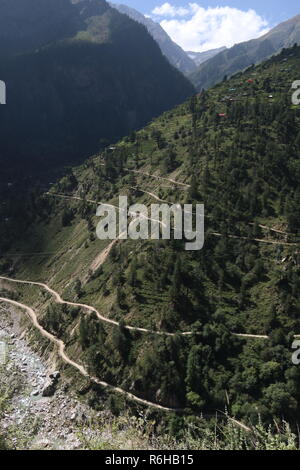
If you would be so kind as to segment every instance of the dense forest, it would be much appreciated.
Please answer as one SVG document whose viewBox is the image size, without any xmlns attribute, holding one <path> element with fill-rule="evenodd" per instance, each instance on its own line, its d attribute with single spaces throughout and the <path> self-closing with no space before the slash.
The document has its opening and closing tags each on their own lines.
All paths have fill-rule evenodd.
<svg viewBox="0 0 300 470">
<path fill-rule="evenodd" d="M 75 2 L 68 0 L 13 0 L 0 2 L 0 76 L 7 86 L 7 104 L 0 107 L 0 159 L 2 168 L 0 183 L 34 177 L 35 182 L 41 174 L 47 183 L 57 176 L 57 171 L 67 165 L 81 162 L 104 146 L 143 126 L 154 117 L 182 102 L 195 92 L 190 82 L 168 62 L 144 26 L 113 9 L 103 0 L 82 0 Z"/>
<path fill-rule="evenodd" d="M 46 194 L 37 189 L 32 192 L 20 214 L 10 219 L 7 203 L 0 206 L 3 229 L 0 264 L 2 275 L 47 283 L 65 299 L 94 306 L 105 317 L 119 321 L 119 326 L 110 325 L 82 309 L 58 305 L 51 296 L 37 287 L 18 287 L 17 298 L 35 307 L 44 328 L 64 341 L 69 354 L 87 365 L 91 374 L 147 400 L 173 408 L 184 409 L 187 416 L 211 415 L 218 409 L 249 423 L 285 418 L 294 426 L 300 416 L 300 369 L 292 363 L 292 346 L 294 335 L 300 334 L 300 307 L 299 298 L 300 276 L 299 242 L 300 230 L 300 130 L 300 108 L 293 105 L 291 85 L 300 75 L 300 48 L 295 45 L 257 67 L 253 66 L 207 91 L 202 92 L 159 118 L 88 160 L 80 167 L 74 168 Z M 131 202 L 156 203 L 154 197 L 173 203 L 205 203 L 205 246 L 201 251 L 187 252 L 184 248 L 185 240 L 120 241 L 115 243 L 104 262 L 99 262 L 99 256 L 108 243 L 95 238 L 97 201 L 117 203 L 119 194 L 128 195 Z M 92 406 L 101 408 L 103 391 L 100 386 L 85 391 Z M 116 413 L 120 409 L 121 397 L 110 395 L 109 404 Z M 172 424 L 180 428 L 183 417 L 177 417 Z M 145 332 L 130 330 L 128 326 L 149 329 Z M 23 238 L 14 240 L 22 227 Z"/>
</svg>

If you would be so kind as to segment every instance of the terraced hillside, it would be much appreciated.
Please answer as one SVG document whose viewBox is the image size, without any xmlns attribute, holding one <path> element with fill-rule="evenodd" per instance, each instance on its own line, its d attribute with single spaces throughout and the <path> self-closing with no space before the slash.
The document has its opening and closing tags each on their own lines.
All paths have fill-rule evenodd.
<svg viewBox="0 0 300 470">
<path fill-rule="evenodd" d="M 87 371 L 87 375 L 76 383 L 96 407 L 106 382 L 120 397 L 124 391 L 148 405 L 183 410 L 191 415 L 208 414 L 227 408 L 231 416 L 254 422 L 260 416 L 266 421 L 282 416 L 292 422 L 299 418 L 299 368 L 292 364 L 292 344 L 294 336 L 300 334 L 299 205 L 300 150 L 299 107 L 291 105 L 291 84 L 300 77 L 300 47 L 295 47 L 257 67 L 253 67 L 161 116 L 145 128 L 90 159 L 81 167 L 74 168 L 47 192 L 34 193 L 23 210 L 13 218 L 9 218 L 8 205 L 1 205 L 1 218 L 6 219 L 1 240 L 1 296 L 32 308 L 41 327 L 63 343 L 65 354 Z M 205 247 L 200 251 L 190 252 L 184 251 L 184 241 L 163 241 L 129 240 L 101 241 L 96 238 L 96 209 L 99 202 L 117 205 L 119 195 L 128 195 L 131 202 L 150 204 L 156 201 L 205 203 Z M 72 379 L 74 367 L 69 362 L 65 373 Z M 90 389 L 91 376 L 103 384 Z M 24 284 L 9 279 L 38 282 Z M 45 343 L 45 352 L 49 354 L 49 343 Z M 31 332 L 37 338 L 37 329 Z"/>
</svg>

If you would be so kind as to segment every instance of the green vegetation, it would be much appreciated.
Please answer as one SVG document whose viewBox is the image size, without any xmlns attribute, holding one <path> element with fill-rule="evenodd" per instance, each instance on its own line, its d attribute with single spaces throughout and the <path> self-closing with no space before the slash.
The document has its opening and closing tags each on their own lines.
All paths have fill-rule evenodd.
<svg viewBox="0 0 300 470">
<path fill-rule="evenodd" d="M 0 75 L 7 85 L 7 105 L 1 107 L 1 170 L 0 185 L 25 179 L 29 185 L 41 175 L 47 183 L 55 177 L 57 171 L 67 165 L 81 162 L 83 158 L 96 152 L 101 148 L 149 122 L 154 117 L 182 102 L 194 93 L 194 89 L 190 82 L 168 62 L 153 39 L 144 27 L 112 8 L 103 0 L 82 0 L 73 3 L 69 0 L 12 0 L 0 3 Z M 28 23 L 28 10 L 32 19 Z"/>
<path fill-rule="evenodd" d="M 291 84 L 300 74 L 300 48 L 295 46 L 257 67 L 252 67 L 154 120 L 149 126 L 125 138 L 112 149 L 107 149 L 72 171 L 53 187 L 52 194 L 30 197 L 22 216 L 6 224 L 6 233 L 0 243 L 14 255 L 1 258 L 2 271 L 12 277 L 47 282 L 66 299 L 94 306 L 104 316 L 120 322 L 119 328 L 102 322 L 93 314 L 52 305 L 54 299 L 37 287 L 29 289 L 14 285 L 23 301 L 35 307 L 43 324 L 67 342 L 66 353 L 87 365 L 93 374 L 138 396 L 169 407 L 183 408 L 188 417 L 214 414 L 216 410 L 228 410 L 228 414 L 251 424 L 260 433 L 260 421 L 266 426 L 284 418 L 294 428 L 300 416 L 299 368 L 292 364 L 292 343 L 294 334 L 300 334 L 299 199 L 300 110 L 291 106 Z M 185 252 L 184 241 L 121 241 L 115 244 L 105 260 L 99 256 L 108 243 L 95 239 L 96 201 L 116 203 L 119 194 L 128 195 L 131 201 L 149 204 L 156 201 L 149 193 L 172 202 L 204 202 L 206 210 L 206 240 L 204 249 L 198 252 Z M 12 231 L 21 222 L 25 239 L 15 241 Z M 102 390 L 93 390 L 93 406 L 100 406 Z M 143 333 L 126 329 L 127 325 L 149 328 L 154 333 Z M 262 335 L 269 335 L 269 339 L 237 337 L 232 333 Z M 173 332 L 175 336 L 157 335 L 154 331 Z M 247 448 L 252 446 L 239 436 L 237 440 Z M 185 331 L 193 331 L 193 336 L 179 335 Z M 280 447 L 278 441 L 270 435 L 273 445 Z M 80 199 L 60 198 L 57 193 Z M 171 181 L 176 180 L 191 186 L 181 186 Z M 25 253 L 45 253 L 26 257 Z M 267 445 L 263 437 L 258 447 Z M 166 179 L 158 179 L 148 175 L 156 175 Z M 111 408 L 117 406 L 112 397 Z M 230 447 L 230 440 L 221 445 Z"/>
<path fill-rule="evenodd" d="M 154 22 L 151 18 L 145 16 L 136 10 L 125 5 L 112 3 L 111 5 L 121 13 L 126 14 L 136 21 L 144 25 L 152 36 L 156 41 L 164 54 L 172 65 L 180 70 L 183 74 L 187 74 L 196 69 L 195 63 L 189 56 L 178 44 L 174 43 L 158 22 Z"/>
<path fill-rule="evenodd" d="M 280 52 L 284 48 L 288 48 L 296 43 L 300 44 L 300 15 L 299 15 L 278 25 L 260 38 L 237 44 L 232 47 L 221 52 L 206 62 L 200 65 L 197 70 L 193 71 L 190 75 L 190 79 L 198 90 L 206 89 L 222 81 L 224 77 L 228 77 L 243 70 L 253 64 L 257 64 Z"/>
<path fill-rule="evenodd" d="M 277 424 L 273 429 L 260 423 L 246 431 L 238 427 L 233 422 L 222 419 L 213 419 L 209 424 L 202 419 L 197 425 L 190 422 L 183 422 L 175 416 L 170 419 L 168 427 L 155 432 L 155 421 L 146 419 L 142 413 L 139 417 L 133 417 L 126 414 L 121 417 L 107 419 L 96 426 L 100 437 L 96 439 L 86 439 L 84 435 L 80 436 L 83 449 L 92 450 L 216 450 L 297 450 L 296 437 L 291 431 L 290 427 L 284 422 Z"/>
</svg>

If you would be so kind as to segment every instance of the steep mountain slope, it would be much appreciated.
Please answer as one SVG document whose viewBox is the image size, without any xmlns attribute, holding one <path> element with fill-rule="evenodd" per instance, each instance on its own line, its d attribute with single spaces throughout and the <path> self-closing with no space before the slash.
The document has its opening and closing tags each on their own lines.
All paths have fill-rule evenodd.
<svg viewBox="0 0 300 470">
<path fill-rule="evenodd" d="M 188 74 L 197 69 L 195 63 L 181 47 L 171 40 L 171 39 L 161 26 L 150 18 L 147 18 L 136 10 L 125 5 L 112 3 L 111 6 L 117 9 L 121 13 L 125 14 L 136 21 L 144 25 L 160 47 L 163 54 L 168 58 L 169 62 L 183 73 Z"/>
<path fill-rule="evenodd" d="M 1 298 L 11 299 L 34 309 L 41 329 L 50 333 L 64 354 L 92 377 L 93 388 L 85 375 L 80 379 L 76 376 L 76 385 L 96 407 L 108 383 L 120 397 L 130 395 L 133 402 L 147 401 L 154 410 L 184 409 L 188 415 L 214 415 L 215 410 L 228 410 L 229 415 L 254 423 L 260 419 L 273 423 L 274 418 L 283 417 L 293 424 L 300 416 L 299 368 L 292 363 L 294 335 L 300 335 L 300 306 L 299 297 L 300 275 L 299 244 L 300 108 L 291 104 L 291 84 L 300 74 L 300 46 L 285 51 L 258 67 L 252 67 L 154 120 L 150 125 L 90 159 L 81 167 L 75 168 L 46 194 L 33 193 L 21 211 L 11 198 L 9 205 L 1 205 L 1 220 L 8 219 L 2 226 L 1 249 Z M 102 201 L 117 206 L 119 195 L 128 195 L 131 203 L 140 202 L 148 205 L 159 201 L 205 203 L 205 246 L 201 251 L 187 252 L 184 248 L 185 240 L 128 240 L 100 241 L 95 235 L 97 204 Z M 120 399 L 111 398 L 110 405 L 120 410 Z M 74 372 L 70 365 L 66 370 L 69 378 Z"/>
<path fill-rule="evenodd" d="M 280 52 L 282 48 L 289 47 L 296 43 L 300 43 L 300 15 L 280 24 L 265 35 L 260 38 L 235 45 L 233 47 L 222 52 L 200 66 L 196 71 L 192 73 L 190 77 L 195 86 L 199 90 L 205 89 L 219 82 L 226 76 L 230 76 L 237 72 L 262 61 L 276 53 Z"/>
<path fill-rule="evenodd" d="M 167 62 L 155 42 L 144 27 L 113 9 L 103 0 L 80 0 L 72 3 L 68 0 L 11 0 L 0 3 L 0 34 L 2 55 L 0 63 L 0 76 L 7 84 L 7 105 L 0 108 L 1 118 L 0 138 L 1 144 L 1 163 L 3 170 L 31 174 L 59 167 L 93 153 L 105 142 L 113 141 L 148 122 L 155 116 L 181 102 L 193 93 L 193 86 Z"/>
<path fill-rule="evenodd" d="M 54 0 L 50 2 L 47 0 L 2 0 L 0 6 L 0 52 L 1 56 L 5 55 L 18 54 L 35 50 L 49 43 L 63 39 L 74 35 L 82 23 L 78 15 L 76 10 L 72 5 L 71 1 L 65 0 Z M 105 8 L 105 2 L 102 2 L 102 9 Z"/>
<path fill-rule="evenodd" d="M 199 66 L 205 62 L 221 52 L 222 52 L 228 48 L 224 47 L 221 47 L 221 48 L 209 50 L 204 52 L 200 52 L 186 51 L 186 52 L 190 58 L 194 61 L 197 66 Z"/>
</svg>

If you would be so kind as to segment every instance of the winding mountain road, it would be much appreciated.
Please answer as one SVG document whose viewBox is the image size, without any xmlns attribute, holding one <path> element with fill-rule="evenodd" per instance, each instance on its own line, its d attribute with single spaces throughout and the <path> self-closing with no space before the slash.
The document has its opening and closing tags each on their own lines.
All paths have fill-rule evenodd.
<svg viewBox="0 0 300 470">
<path fill-rule="evenodd" d="M 284 246 L 299 246 L 298 243 L 287 242 L 274 240 L 261 239 L 257 238 L 244 237 L 233 235 L 228 234 L 226 237 L 232 239 L 240 240 L 251 241 L 263 244 L 277 245 Z M 71 199 L 85 201 L 89 203 L 97 204 L 101 204 L 105 206 L 112 207 L 120 211 L 120 208 L 111 204 L 98 202 L 94 200 L 87 199 L 81 198 L 77 196 L 68 195 L 64 195 L 56 193 L 51 193 L 49 192 L 44 194 L 51 196 L 61 198 Z M 163 202 L 170 204 L 172 203 L 161 199 L 153 193 L 136 188 L 131 188 L 142 192 L 149 195 L 158 201 Z M 146 219 L 152 221 L 157 222 L 164 227 L 165 225 L 161 220 L 152 219 L 141 214 L 140 216 Z M 223 234 L 216 232 L 210 232 L 209 234 L 215 237 L 225 237 Z M 284 232 L 280 232 L 274 229 L 270 231 L 278 233 L 286 233 Z M 269 227 L 264 226 L 260 227 L 267 229 Z M 129 215 L 136 215 L 133 213 L 129 213 Z"/>
<path fill-rule="evenodd" d="M 76 362 L 69 358 L 65 351 L 66 346 L 64 342 L 57 338 L 42 327 L 39 323 L 35 311 L 30 307 L 24 304 L 4 297 L 0 297 L 0 302 L 6 303 L 22 309 L 26 311 L 33 325 L 41 334 L 44 337 L 57 346 L 59 355 L 64 362 L 75 368 L 85 377 L 97 384 L 114 392 L 121 394 L 131 400 L 141 404 L 164 411 L 173 412 L 182 412 L 182 409 L 166 407 L 143 399 L 119 387 L 114 386 L 95 377 L 90 375 L 83 365 Z"/>
<path fill-rule="evenodd" d="M 33 281 L 14 279 L 2 276 L 0 276 L 0 280 L 8 282 L 17 283 L 27 285 L 37 286 L 44 289 L 52 295 L 57 303 L 85 309 L 95 313 L 100 321 L 105 322 L 114 326 L 120 326 L 119 322 L 103 316 L 95 307 L 85 304 L 67 301 L 63 300 L 58 292 L 48 286 L 47 284 L 39 282 Z M 156 335 L 173 337 L 177 335 L 184 336 L 191 336 L 196 333 L 192 331 L 171 333 L 162 331 L 153 330 L 131 326 L 129 325 L 125 325 L 124 328 L 130 331 L 134 331 L 144 333 L 152 334 Z M 244 333 L 232 333 L 232 335 L 239 338 L 250 339 L 264 339 L 266 340 L 270 338 L 268 335 L 242 334 Z M 300 335 L 294 335 L 294 338 L 300 338 Z"/>
<path fill-rule="evenodd" d="M 30 307 L 20 302 L 3 297 L 0 297 L 0 303 L 5 303 L 16 307 L 26 311 L 33 325 L 40 333 L 44 337 L 57 346 L 58 353 L 62 360 L 67 364 L 78 370 L 81 375 L 93 382 L 109 390 L 122 395 L 128 399 L 145 406 L 168 412 L 176 412 L 183 413 L 185 409 L 167 407 L 141 398 L 119 387 L 112 385 L 89 374 L 86 368 L 81 364 L 72 360 L 66 353 L 65 350 L 66 346 L 64 342 L 53 335 L 43 328 L 38 321 L 35 311 Z M 226 414 L 227 419 L 246 431 L 251 433 L 251 429 L 241 422 L 227 415 Z"/>
<path fill-rule="evenodd" d="M 181 186 L 188 188 L 190 188 L 190 185 L 185 183 L 183 183 L 173 179 L 151 174 L 140 170 L 135 170 L 127 168 L 124 168 L 124 170 L 138 174 L 144 175 L 152 178 L 170 182 L 173 184 Z"/>
<path fill-rule="evenodd" d="M 67 301 L 63 300 L 58 292 L 51 288 L 45 283 L 8 278 L 0 275 L 0 280 L 8 282 L 41 287 L 52 295 L 57 303 L 85 309 L 95 313 L 99 320 L 115 326 L 119 326 L 119 322 L 116 321 L 103 316 L 95 307 L 85 304 Z M 173 333 L 158 331 L 126 325 L 125 328 L 131 331 L 154 334 L 164 336 L 175 336 L 177 333 Z M 188 336 L 193 334 L 193 332 L 183 332 L 178 334 L 182 336 Z"/>
</svg>

